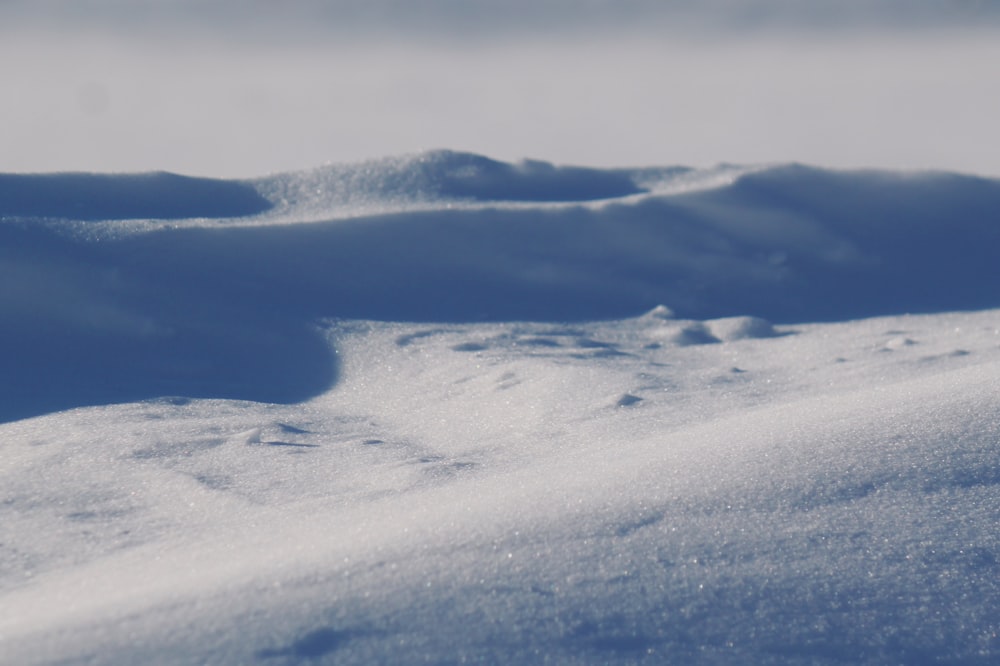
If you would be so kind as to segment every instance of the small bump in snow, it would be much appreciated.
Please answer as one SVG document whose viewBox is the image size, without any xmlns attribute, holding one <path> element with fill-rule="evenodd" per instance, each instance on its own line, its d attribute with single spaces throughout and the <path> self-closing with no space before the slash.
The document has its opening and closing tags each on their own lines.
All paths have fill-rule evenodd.
<svg viewBox="0 0 1000 666">
<path fill-rule="evenodd" d="M 918 343 L 911 338 L 899 336 L 901 337 L 895 337 L 887 341 L 884 345 L 884 349 L 889 350 L 895 350 L 910 346 L 914 346 Z"/>
<path fill-rule="evenodd" d="M 261 428 L 257 427 L 243 432 L 238 433 L 230 437 L 229 441 L 233 443 L 247 445 L 261 445 Z"/>
<path fill-rule="evenodd" d="M 707 323 L 713 335 L 722 341 L 731 341 L 747 339 L 754 339 L 776 337 L 780 335 L 775 329 L 772 323 L 763 318 L 751 316 L 740 316 L 716 319 Z"/>
<path fill-rule="evenodd" d="M 666 320 L 671 320 L 675 318 L 675 313 L 667 306 L 660 304 L 650 310 L 642 315 L 641 319 Z"/>
<path fill-rule="evenodd" d="M 632 394 L 626 393 L 619 398 L 616 403 L 616 407 L 634 407 L 643 401 L 643 398 Z"/>
<path fill-rule="evenodd" d="M 719 343 L 721 340 L 713 334 L 706 325 L 700 322 L 689 322 L 678 328 L 672 329 L 667 337 L 669 341 L 678 346 L 687 346 Z"/>
</svg>

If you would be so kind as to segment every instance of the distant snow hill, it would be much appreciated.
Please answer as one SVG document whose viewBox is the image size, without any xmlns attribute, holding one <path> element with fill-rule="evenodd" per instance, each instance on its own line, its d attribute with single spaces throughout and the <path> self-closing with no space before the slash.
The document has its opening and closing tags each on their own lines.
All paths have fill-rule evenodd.
<svg viewBox="0 0 1000 666">
<path fill-rule="evenodd" d="M 530 161 L 511 165 L 472 154 L 440 152 L 240 181 L 224 181 L 164 174 L 128 175 L 74 174 L 0 175 L 0 345 L 9 352 L 0 359 L 0 422 L 75 406 L 175 395 L 295 402 L 317 394 L 336 381 L 335 361 L 314 323 L 329 318 L 435 322 L 599 320 L 634 315 L 665 302 L 681 317 L 700 318 L 752 315 L 778 322 L 831 321 L 892 314 L 1000 307 L 1000 181 L 943 173 L 836 172 L 796 165 L 761 168 L 587 169 Z"/>
</svg>

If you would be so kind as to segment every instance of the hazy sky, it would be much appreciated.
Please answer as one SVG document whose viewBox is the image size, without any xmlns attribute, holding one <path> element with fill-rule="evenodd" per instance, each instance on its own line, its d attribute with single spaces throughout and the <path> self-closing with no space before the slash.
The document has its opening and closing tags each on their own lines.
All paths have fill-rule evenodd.
<svg viewBox="0 0 1000 666">
<path fill-rule="evenodd" d="M 256 0 L 0 0 L 0 171 L 127 171 L 159 169 L 215 176 L 248 176 L 435 148 L 469 150 L 511 160 L 527 157 L 590 165 L 690 164 L 798 161 L 822 165 L 952 169 L 1000 176 L 1000 137 L 995 129 L 1000 112 L 1000 2 L 967 0 L 492 0 Z"/>
</svg>

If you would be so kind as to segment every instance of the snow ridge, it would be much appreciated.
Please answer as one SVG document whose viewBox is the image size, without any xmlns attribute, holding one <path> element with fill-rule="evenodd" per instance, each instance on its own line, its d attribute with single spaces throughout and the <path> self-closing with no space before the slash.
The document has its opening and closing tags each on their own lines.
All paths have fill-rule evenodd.
<svg viewBox="0 0 1000 666">
<path fill-rule="evenodd" d="M 1000 292 L 1000 182 L 945 173 L 836 172 L 804 166 L 599 170 L 443 152 L 231 182 L 152 175 L 0 176 L 0 661 L 21 664 L 316 664 L 428 663 L 989 664 L 1000 658 Z"/>
<path fill-rule="evenodd" d="M 336 366 L 314 324 L 328 318 L 409 321 L 595 320 L 630 316 L 665 302 L 682 317 L 758 316 L 777 322 L 837 320 L 898 313 L 997 307 L 1000 182 L 946 174 L 838 173 L 798 166 L 751 170 L 711 189 L 689 190 L 690 170 L 660 170 L 668 194 L 651 185 L 651 170 L 609 172 L 538 164 L 507 165 L 478 156 L 441 152 L 401 160 L 230 184 L 166 176 L 38 177 L 28 194 L 5 206 L 19 212 L 0 223 L 0 308 L 7 322 L 0 334 L 0 345 L 23 352 L 0 362 L 0 372 L 12 379 L 0 389 L 0 421 L 68 407 L 173 395 L 295 402 L 321 392 L 336 379 Z M 248 217 L 97 221 L 93 217 L 120 217 L 178 196 L 205 216 L 207 201 L 229 216 L 247 202 L 267 210 Z M 66 190 L 65 203 L 92 187 L 90 202 L 78 220 L 49 220 L 54 210 L 39 193 Z M 298 193 L 316 192 L 318 180 L 332 186 L 332 198 L 302 194 L 310 221 L 293 222 Z M 368 197 L 396 210 L 375 214 L 351 213 L 353 196 Z M 75 208 L 67 203 L 57 210 L 65 217 Z M 182 209 L 167 207 L 161 217 L 168 218 Z M 106 379 L 97 387 L 90 380 L 96 373 Z"/>
</svg>

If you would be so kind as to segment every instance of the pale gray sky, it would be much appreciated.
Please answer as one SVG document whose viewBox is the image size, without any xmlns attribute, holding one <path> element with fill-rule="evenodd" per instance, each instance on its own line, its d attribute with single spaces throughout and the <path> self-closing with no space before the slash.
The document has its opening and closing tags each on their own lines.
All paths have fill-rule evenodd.
<svg viewBox="0 0 1000 666">
<path fill-rule="evenodd" d="M 840 167 L 942 168 L 1000 176 L 996 119 L 1000 114 L 1000 2 L 918 0 L 713 0 L 532 0 L 383 0 L 291 1 L 17 0 L 0 4 L 0 171 L 128 171 L 162 169 L 200 175 L 247 176 L 435 148 L 475 151 L 508 161 L 526 157 L 597 166 L 796 161 Z"/>
</svg>

